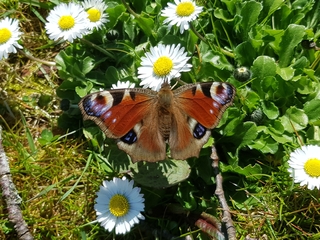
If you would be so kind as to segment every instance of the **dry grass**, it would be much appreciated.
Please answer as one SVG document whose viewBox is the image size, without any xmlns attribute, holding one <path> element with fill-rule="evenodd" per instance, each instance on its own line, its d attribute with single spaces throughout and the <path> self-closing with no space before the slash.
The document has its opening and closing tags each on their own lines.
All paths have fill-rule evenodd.
<svg viewBox="0 0 320 240">
<path fill-rule="evenodd" d="M 59 101 L 56 97 L 55 90 L 60 81 L 56 74 L 56 69 L 30 60 L 22 54 L 11 54 L 10 59 L 0 61 L 0 87 L 1 91 L 0 108 L 1 117 L 0 122 L 4 129 L 3 143 L 10 163 L 12 177 L 22 199 L 23 214 L 35 239 L 56 239 L 79 239 L 79 235 L 82 230 L 81 226 L 95 219 L 93 208 L 95 193 L 99 186 L 95 185 L 94 179 L 99 177 L 99 172 L 95 167 L 91 167 L 84 172 L 87 156 L 81 139 L 63 137 L 58 141 L 42 146 L 38 141 L 42 131 L 47 128 L 56 135 L 66 134 L 57 128 L 57 118 L 61 113 Z M 0 15 L 5 14 L 5 9 L 10 8 L 14 14 L 12 17 L 18 18 L 23 35 L 22 41 L 25 50 L 27 49 L 35 57 L 49 61 L 53 60 L 59 49 L 54 46 L 46 46 L 48 40 L 44 32 L 43 24 L 34 13 L 29 4 L 20 4 L 16 1 L 8 1 L 0 4 Z M 0 209 L 0 223 L 2 231 L 0 231 L 0 239 L 15 239 L 15 234 L 12 227 L 7 219 L 7 212 L 3 201 L 1 198 Z M 62 196 L 75 185 L 73 191 L 61 202 Z M 22 122 L 21 114 L 25 118 L 26 124 Z M 46 12 L 38 12 L 45 16 Z"/>
<path fill-rule="evenodd" d="M 89 160 L 90 152 L 86 152 L 86 142 L 74 135 L 69 136 L 57 127 L 57 119 L 61 112 L 55 90 L 61 84 L 55 68 L 46 66 L 30 60 L 22 54 L 12 54 L 7 61 L 0 61 L 0 123 L 4 129 L 3 143 L 10 163 L 12 177 L 22 199 L 23 215 L 35 239 L 112 239 L 112 235 L 95 225 L 87 224 L 95 220 L 95 213 L 93 207 L 96 192 L 105 176 L 98 162 L 93 159 Z M 280 239 L 276 237 L 282 235 L 284 239 L 320 239 L 319 234 L 311 234 L 302 230 L 309 222 L 310 232 L 316 233 L 319 229 L 319 200 L 308 195 L 301 196 L 306 192 L 292 192 L 291 180 L 287 176 L 271 176 L 268 181 L 263 182 L 264 188 L 256 195 L 257 201 L 243 204 L 243 206 L 234 206 L 233 214 L 239 236 L 244 236 L 249 232 L 261 237 L 261 232 L 268 233 L 269 239 Z M 48 45 L 48 40 L 44 30 L 44 26 L 39 16 L 47 16 L 45 8 L 35 8 L 28 4 L 23 4 L 16 1 L 4 1 L 0 3 L 0 16 L 11 16 L 19 19 L 23 37 L 22 41 L 25 48 L 35 57 L 52 62 L 55 56 L 63 46 Z M 7 212 L 2 198 L 0 200 L 0 239 L 16 239 L 15 233 L 7 218 Z M 55 135 L 60 135 L 59 140 L 43 145 L 38 141 L 44 129 L 48 129 Z M 154 217 L 149 211 L 150 218 L 161 225 L 168 225 L 172 222 L 162 212 Z M 130 239 L 125 236 L 118 239 Z M 300 227 L 295 219 L 299 219 Z"/>
</svg>

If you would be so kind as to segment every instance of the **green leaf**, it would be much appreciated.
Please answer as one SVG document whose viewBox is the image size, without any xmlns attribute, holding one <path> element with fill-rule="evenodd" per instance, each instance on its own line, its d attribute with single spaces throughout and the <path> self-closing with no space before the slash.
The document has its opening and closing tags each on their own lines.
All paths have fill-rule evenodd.
<svg viewBox="0 0 320 240">
<path fill-rule="evenodd" d="M 135 17 L 134 21 L 137 22 L 137 23 L 146 35 L 147 36 L 149 37 L 150 36 L 153 34 L 156 34 L 153 31 L 154 25 L 154 21 L 150 18 L 149 18 L 141 17 L 141 16 L 136 18 Z"/>
<path fill-rule="evenodd" d="M 217 68 L 222 70 L 227 69 L 231 71 L 233 70 L 233 67 L 222 54 L 211 50 L 207 50 L 209 51 L 205 51 L 202 57 L 203 62 L 205 62 L 209 63 L 213 66 Z"/>
<path fill-rule="evenodd" d="M 105 78 L 107 78 L 109 82 L 114 83 L 116 83 L 120 79 L 118 70 L 115 67 L 111 66 L 109 67 L 108 68 L 105 74 Z"/>
<path fill-rule="evenodd" d="M 238 95 L 243 97 L 245 102 L 244 107 L 249 109 L 247 110 L 250 112 L 256 110 L 259 105 L 260 101 L 260 98 L 258 94 L 250 89 L 246 88 L 241 89 L 237 90 L 238 94 Z"/>
<path fill-rule="evenodd" d="M 108 18 L 110 22 L 108 24 L 110 27 L 111 28 L 115 27 L 118 22 L 119 18 L 121 18 L 123 14 L 126 14 L 126 8 L 121 4 L 115 4 L 115 6 L 113 6 L 110 4 L 108 4 L 108 9 L 107 7 L 106 11 L 108 14 Z"/>
<path fill-rule="evenodd" d="M 280 120 L 286 131 L 287 131 L 290 133 L 294 133 L 294 131 L 298 131 L 303 129 L 307 126 L 308 122 L 308 117 L 302 109 L 298 109 L 297 107 L 293 106 L 286 111 L 285 115 L 280 118 Z"/>
<path fill-rule="evenodd" d="M 249 148 L 258 150 L 265 154 L 273 154 L 277 152 L 279 144 L 273 140 L 273 139 L 269 137 L 264 137 L 266 138 L 259 138 L 255 140 L 252 144 L 248 144 L 248 146 Z"/>
<path fill-rule="evenodd" d="M 235 58 L 240 65 L 241 66 L 250 66 L 256 57 L 256 51 L 253 47 L 251 43 L 249 41 L 245 41 L 238 45 L 235 49 Z"/>
<path fill-rule="evenodd" d="M 214 15 L 217 19 L 221 19 L 225 22 L 232 22 L 234 20 L 227 11 L 219 8 L 216 8 L 214 11 Z"/>
<path fill-rule="evenodd" d="M 305 35 L 305 27 L 301 25 L 290 24 L 285 31 L 283 36 L 282 37 L 281 42 L 279 48 L 280 48 L 279 55 L 279 66 L 282 68 L 289 66 L 292 61 L 294 57 L 294 50 L 302 40 L 304 35 Z"/>
<path fill-rule="evenodd" d="M 131 166 L 133 173 L 133 177 L 135 181 L 144 186 L 156 188 L 166 188 L 175 185 L 189 177 L 190 171 L 191 173 L 190 167 L 187 161 L 175 160 L 170 160 L 154 163 L 144 162 L 140 162 L 137 164 L 132 164 Z"/>
<path fill-rule="evenodd" d="M 272 138 L 278 143 L 285 143 L 292 142 L 293 140 L 293 135 L 291 134 L 287 135 L 287 132 L 285 132 L 285 129 L 280 120 L 276 120 L 273 122 L 267 127 L 264 130 L 265 133 L 271 135 Z"/>
<path fill-rule="evenodd" d="M 85 96 L 89 93 L 93 86 L 94 85 L 90 82 L 87 82 L 85 86 L 84 87 L 80 86 L 76 86 L 75 91 L 81 98 Z"/>
<path fill-rule="evenodd" d="M 184 208 L 188 210 L 195 210 L 197 206 L 197 203 L 193 194 L 195 187 L 190 184 L 192 183 L 187 182 L 183 182 L 179 187 L 177 191 L 175 199 L 177 199 Z"/>
<path fill-rule="evenodd" d="M 136 35 L 135 29 L 136 31 L 135 25 L 132 21 L 131 19 L 127 21 L 124 24 L 124 30 L 125 32 L 128 36 L 131 41 L 133 41 Z"/>
<path fill-rule="evenodd" d="M 260 56 L 256 58 L 256 59 L 253 63 L 251 70 L 253 74 L 253 77 L 255 77 L 259 79 L 262 79 L 268 76 L 275 76 L 276 74 L 277 66 L 274 59 L 268 56 Z"/>
<path fill-rule="evenodd" d="M 39 143 L 43 146 L 47 144 L 51 143 L 59 138 L 59 135 L 54 136 L 52 132 L 50 130 L 46 129 L 44 129 L 41 133 L 41 135 L 39 139 L 38 138 Z"/>
<path fill-rule="evenodd" d="M 241 14 L 242 20 L 240 24 L 242 29 L 242 32 L 246 34 L 250 32 L 250 28 L 256 24 L 258 20 L 258 18 L 262 9 L 262 4 L 255 1 L 248 1 L 243 4 L 241 8 Z"/>
<path fill-rule="evenodd" d="M 245 167 L 236 166 L 228 165 L 221 164 L 221 171 L 224 172 L 232 172 L 240 174 L 245 176 L 249 179 L 253 180 L 253 181 L 261 178 L 262 169 L 260 165 L 256 164 L 252 166 L 253 165 L 249 165 Z"/>
<path fill-rule="evenodd" d="M 31 151 L 31 154 L 35 154 L 37 150 L 36 145 L 35 145 L 33 137 L 29 128 L 26 122 L 26 120 L 23 114 L 22 113 L 21 111 L 20 113 L 22 122 L 24 127 L 25 127 L 26 135 L 29 147 Z"/>
<path fill-rule="evenodd" d="M 309 140 L 310 144 L 312 142 L 315 144 L 319 145 L 320 141 L 320 130 L 319 126 L 312 126 L 307 130 L 306 135 Z"/>
<path fill-rule="evenodd" d="M 297 92 L 299 92 L 301 94 L 309 95 L 310 97 L 310 94 L 315 94 L 313 93 L 318 92 L 316 88 L 314 86 L 314 81 L 308 77 L 304 76 L 299 76 L 295 86 L 297 88 Z"/>
<path fill-rule="evenodd" d="M 261 80 L 260 81 L 260 87 L 262 92 L 260 92 L 260 95 L 265 97 L 262 97 L 267 101 L 274 98 L 274 94 L 275 92 L 278 88 L 279 83 L 275 77 L 272 77 L 268 76 Z M 259 82 L 257 81 L 253 82 L 259 86 Z M 255 84 L 254 86 L 256 86 Z"/>
<path fill-rule="evenodd" d="M 305 113 L 308 117 L 311 124 L 312 123 L 320 120 L 320 110 L 319 112 L 320 106 L 320 99 L 314 99 L 310 101 L 305 103 L 303 108 L 305 112 Z"/>
<path fill-rule="evenodd" d="M 310 61 L 304 56 L 302 56 L 302 57 L 296 60 L 292 66 L 295 69 L 299 69 L 299 68 L 301 69 L 306 68 L 310 65 Z"/>
<path fill-rule="evenodd" d="M 248 144 L 252 142 L 257 136 L 257 127 L 255 123 L 253 122 L 245 122 L 241 128 L 242 128 L 242 131 L 240 137 L 242 134 L 242 142 L 239 144 L 243 146 Z"/>
<path fill-rule="evenodd" d="M 266 12 L 267 12 L 267 17 L 268 17 L 273 13 L 283 4 L 283 0 L 264 0 L 263 3 L 263 11 Z"/>
<path fill-rule="evenodd" d="M 82 72 L 84 75 L 90 72 L 94 67 L 95 66 L 94 63 L 95 60 L 92 58 L 88 56 L 84 58 L 82 62 L 82 67 L 81 65 Z"/>
<path fill-rule="evenodd" d="M 277 106 L 272 102 L 268 101 L 262 101 L 261 104 L 262 109 L 265 115 L 270 119 L 276 119 L 279 115 L 279 110 Z"/>
<path fill-rule="evenodd" d="M 241 124 L 242 123 L 238 123 L 234 130 L 234 132 L 233 141 L 238 142 L 238 143 L 240 146 L 244 146 L 252 142 L 257 136 L 257 127 L 255 123 L 253 122 L 248 121 Z"/>
<path fill-rule="evenodd" d="M 283 79 L 287 81 L 292 79 L 294 77 L 294 73 L 295 71 L 292 67 L 280 68 L 281 67 L 277 68 L 277 72 L 282 78 Z"/>
</svg>

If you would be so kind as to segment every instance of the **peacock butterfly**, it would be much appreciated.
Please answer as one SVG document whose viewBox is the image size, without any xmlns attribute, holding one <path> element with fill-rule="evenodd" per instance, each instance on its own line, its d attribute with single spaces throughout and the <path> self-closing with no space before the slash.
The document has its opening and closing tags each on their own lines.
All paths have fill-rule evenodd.
<svg viewBox="0 0 320 240">
<path fill-rule="evenodd" d="M 220 82 L 214 82 L 191 84 L 183 85 L 175 90 L 171 90 L 171 86 L 165 81 L 158 92 L 148 89 L 135 88 L 100 91 L 86 96 L 79 102 L 79 106 L 85 120 L 92 120 L 100 127 L 107 137 L 117 139 L 117 146 L 131 156 L 132 162 L 143 161 L 155 162 L 166 158 L 166 141 L 169 145 L 172 159 L 186 159 L 190 157 L 198 157 L 201 148 L 208 140 L 211 134 L 211 129 L 216 127 L 224 111 L 233 101 L 235 94 L 235 90 L 233 86 L 228 83 Z"/>
</svg>

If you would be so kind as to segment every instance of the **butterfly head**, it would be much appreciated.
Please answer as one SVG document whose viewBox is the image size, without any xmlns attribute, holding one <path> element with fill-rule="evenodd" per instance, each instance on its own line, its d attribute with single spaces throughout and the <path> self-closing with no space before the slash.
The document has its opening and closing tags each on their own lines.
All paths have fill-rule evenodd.
<svg viewBox="0 0 320 240">
<path fill-rule="evenodd" d="M 163 89 L 167 89 L 167 88 L 171 89 L 170 82 L 171 81 L 167 78 L 165 79 L 164 79 L 162 84 L 161 85 L 161 89 L 159 90 Z"/>
</svg>

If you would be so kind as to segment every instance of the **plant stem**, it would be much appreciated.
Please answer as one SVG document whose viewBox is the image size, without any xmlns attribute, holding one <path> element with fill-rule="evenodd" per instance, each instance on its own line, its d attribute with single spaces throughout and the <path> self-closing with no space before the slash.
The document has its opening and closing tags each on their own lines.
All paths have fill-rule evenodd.
<svg viewBox="0 0 320 240">
<path fill-rule="evenodd" d="M 86 44 L 90 46 L 103 53 L 109 57 L 113 59 L 115 59 L 115 56 L 108 51 L 93 43 L 83 38 L 82 37 L 81 41 Z"/>
<path fill-rule="evenodd" d="M 26 52 L 19 49 L 17 49 L 19 53 L 20 53 L 25 56 L 31 60 L 41 63 L 45 65 L 52 66 L 56 66 L 56 63 L 54 62 L 48 61 L 41 59 L 35 57 L 28 53 L 26 53 Z"/>
<path fill-rule="evenodd" d="M 121 0 L 123 4 L 126 8 L 135 18 L 139 18 L 139 15 L 133 11 L 130 7 L 125 1 L 126 0 Z"/>
</svg>

